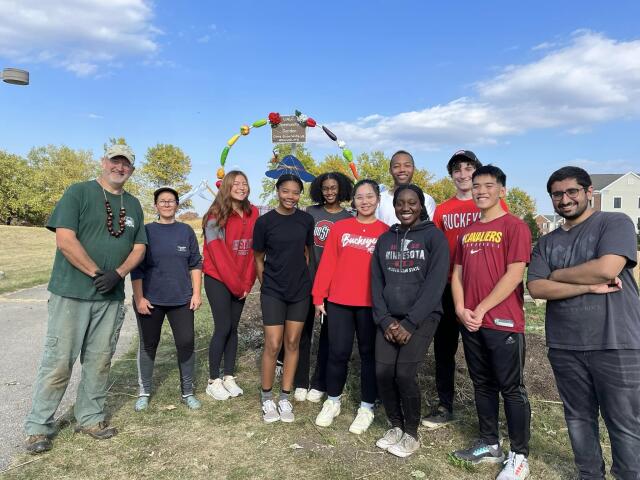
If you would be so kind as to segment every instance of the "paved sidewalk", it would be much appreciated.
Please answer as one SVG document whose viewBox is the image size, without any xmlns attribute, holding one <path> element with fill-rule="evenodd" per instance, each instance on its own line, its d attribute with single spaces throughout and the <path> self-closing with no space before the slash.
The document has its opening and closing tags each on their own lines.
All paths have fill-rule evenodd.
<svg viewBox="0 0 640 480">
<path fill-rule="evenodd" d="M 0 296 L 0 471 L 4 470 L 11 462 L 12 456 L 21 449 L 24 440 L 23 425 L 24 419 L 30 408 L 32 390 L 41 356 L 47 321 L 47 301 L 49 294 L 44 285 Z M 134 315 L 130 307 L 131 293 L 130 283 L 127 278 L 126 290 L 128 309 L 116 351 L 116 357 L 128 351 L 137 329 Z M 79 362 L 76 362 L 70 383 L 56 416 L 62 415 L 74 402 L 80 370 Z"/>
</svg>

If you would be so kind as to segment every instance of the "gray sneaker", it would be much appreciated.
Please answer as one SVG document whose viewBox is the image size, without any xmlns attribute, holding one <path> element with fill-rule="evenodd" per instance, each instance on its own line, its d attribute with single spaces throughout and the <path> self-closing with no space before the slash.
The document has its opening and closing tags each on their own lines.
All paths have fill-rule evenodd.
<svg viewBox="0 0 640 480">
<path fill-rule="evenodd" d="M 265 401 L 262 403 L 263 417 L 264 422 L 268 423 L 272 423 L 280 420 L 280 416 L 278 410 L 274 401 L 270 399 Z"/>
<path fill-rule="evenodd" d="M 431 412 L 428 416 L 422 419 L 422 425 L 430 429 L 436 429 L 447 425 L 451 423 L 453 419 L 453 414 L 445 407 L 441 405 L 437 405 L 439 406 Z"/>
<path fill-rule="evenodd" d="M 400 441 L 395 444 L 390 446 L 387 450 L 390 453 L 398 457 L 403 458 L 407 457 L 411 455 L 416 452 L 420 448 L 420 444 L 419 440 L 408 434 L 404 433 Z"/>
<path fill-rule="evenodd" d="M 488 445 L 483 440 L 477 440 L 470 448 L 458 450 L 452 453 L 454 458 L 474 464 L 485 463 L 502 463 L 504 460 L 504 454 L 499 445 L 495 447 Z"/>
<path fill-rule="evenodd" d="M 376 446 L 384 450 L 386 450 L 400 441 L 403 435 L 402 430 L 398 427 L 393 427 L 387 431 L 383 437 L 377 440 Z"/>
<path fill-rule="evenodd" d="M 292 423 L 294 420 L 293 407 L 291 403 L 290 403 L 288 399 L 283 399 L 278 402 L 278 408 L 280 419 L 283 422 L 288 423 Z"/>
</svg>

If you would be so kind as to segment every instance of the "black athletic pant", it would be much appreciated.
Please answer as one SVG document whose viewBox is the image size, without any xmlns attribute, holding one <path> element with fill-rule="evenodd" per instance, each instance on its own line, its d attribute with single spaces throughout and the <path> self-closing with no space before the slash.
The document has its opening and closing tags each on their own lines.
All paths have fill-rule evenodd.
<svg viewBox="0 0 640 480">
<path fill-rule="evenodd" d="M 455 311 L 451 290 L 451 285 L 447 283 L 442 298 L 443 315 L 435 334 L 433 342 L 434 348 L 436 387 L 439 399 L 439 404 L 451 412 L 453 411 L 453 403 L 455 391 L 455 358 L 459 343 L 460 327 Z"/>
<path fill-rule="evenodd" d="M 328 322 L 326 316 L 321 324 L 318 342 L 318 348 L 315 367 L 313 375 L 311 379 L 311 388 L 325 393 L 327 389 L 326 378 L 326 373 L 329 354 L 328 333 Z"/>
<path fill-rule="evenodd" d="M 374 403 L 376 399 L 375 349 L 376 327 L 373 321 L 371 307 L 360 307 L 343 305 L 327 302 L 328 339 L 329 347 L 329 354 L 326 377 L 327 385 L 327 394 L 334 397 L 341 395 L 347 378 L 348 366 L 352 351 L 354 334 L 357 338 L 361 363 L 361 401 L 369 403 Z"/>
<path fill-rule="evenodd" d="M 499 443 L 498 417 L 499 413 L 499 393 L 502 393 L 510 441 L 512 451 L 528 456 L 529 448 L 531 411 L 523 376 L 525 357 L 525 341 L 524 334 L 482 328 L 475 332 L 470 332 L 465 328 L 461 328 L 464 350 L 469 373 L 474 386 L 475 400 L 479 423 L 480 439 L 491 445 Z"/>
<path fill-rule="evenodd" d="M 400 345 L 386 340 L 381 329 L 377 328 L 375 352 L 377 385 L 379 395 L 383 403 L 387 417 L 393 427 L 398 427 L 403 431 L 416 438 L 421 414 L 421 394 L 417 380 L 417 371 L 420 364 L 424 359 L 438 324 L 437 320 L 428 320 L 412 336 L 406 345 Z"/>
<path fill-rule="evenodd" d="M 214 332 L 210 341 L 209 350 L 209 379 L 220 378 L 220 365 L 224 356 L 224 375 L 234 376 L 238 342 L 238 327 L 245 301 L 235 297 L 222 282 L 205 274 L 204 279 L 205 291 L 211 308 L 214 324 Z"/>
<path fill-rule="evenodd" d="M 182 396 L 193 395 L 193 384 L 195 360 L 194 345 L 194 312 L 189 308 L 189 304 L 178 306 L 166 306 L 154 305 L 150 315 L 143 315 L 138 312 L 133 301 L 139 332 L 139 348 L 137 357 L 139 378 L 138 377 L 140 395 L 150 395 L 152 386 L 152 378 L 157 348 L 160 342 L 162 326 L 165 316 L 168 318 L 172 331 L 177 351 L 178 363 L 180 374 Z"/>
<path fill-rule="evenodd" d="M 562 402 L 575 460 L 581 479 L 605 479 L 605 467 L 600 444 L 599 423 L 599 412 L 604 419 L 609 436 L 613 462 L 610 473 L 618 480 L 640 480 L 640 350 L 615 350 L 575 351 L 550 348 L 548 354 Z"/>
</svg>

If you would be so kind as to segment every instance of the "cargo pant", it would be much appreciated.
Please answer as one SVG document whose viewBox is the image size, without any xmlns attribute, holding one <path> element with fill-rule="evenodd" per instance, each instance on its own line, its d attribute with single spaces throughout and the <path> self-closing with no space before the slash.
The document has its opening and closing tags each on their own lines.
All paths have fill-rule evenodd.
<svg viewBox="0 0 640 480">
<path fill-rule="evenodd" d="M 63 297 L 52 294 L 48 303 L 48 323 L 42 359 L 34 386 L 32 408 L 25 422 L 25 430 L 28 435 L 44 434 L 51 435 L 55 433 L 54 416 L 67 387 L 75 361 L 79 354 L 82 368 L 74 410 L 75 417 L 79 426 L 89 426 L 103 421 L 105 417 L 104 408 L 106 398 L 110 366 L 124 318 L 123 300 L 89 301 Z"/>
</svg>

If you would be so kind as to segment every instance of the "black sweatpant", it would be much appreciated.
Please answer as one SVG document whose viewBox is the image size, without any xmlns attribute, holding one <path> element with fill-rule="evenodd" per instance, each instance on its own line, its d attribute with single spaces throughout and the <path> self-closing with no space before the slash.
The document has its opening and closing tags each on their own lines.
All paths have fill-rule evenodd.
<svg viewBox="0 0 640 480">
<path fill-rule="evenodd" d="M 238 327 L 245 301 L 235 297 L 222 282 L 205 274 L 204 279 L 205 291 L 211 308 L 214 325 L 214 332 L 210 341 L 209 350 L 209 379 L 220 378 L 220 365 L 224 356 L 224 375 L 234 376 L 238 342 Z"/>
<path fill-rule="evenodd" d="M 617 480 L 640 480 L 640 350 L 613 350 L 575 351 L 549 348 L 548 355 L 554 374 L 558 390 L 564 406 L 564 412 L 576 464 L 582 480 L 605 479 L 605 466 L 600 445 L 599 412 L 603 417 L 609 435 L 613 463 L 610 472 Z"/>
<path fill-rule="evenodd" d="M 387 417 L 393 427 L 398 427 L 403 431 L 416 438 L 421 414 L 421 394 L 417 380 L 417 371 L 420 364 L 424 359 L 438 324 L 438 319 L 426 321 L 411 337 L 407 345 L 400 345 L 386 340 L 381 329 L 377 328 L 375 352 L 377 386 L 379 395 L 383 403 Z"/>
<path fill-rule="evenodd" d="M 327 302 L 328 339 L 329 347 L 329 354 L 326 377 L 327 385 L 327 395 L 335 397 L 341 395 L 347 378 L 348 366 L 352 351 L 354 334 L 357 338 L 361 363 L 361 401 L 374 404 L 376 398 L 375 349 L 376 327 L 373 321 L 371 307 L 348 306 Z"/>
<path fill-rule="evenodd" d="M 139 346 L 137 358 L 139 391 L 140 395 L 151 395 L 153 371 L 157 348 L 161 337 L 161 331 L 165 316 L 168 318 L 172 331 L 177 351 L 178 363 L 180 375 L 182 396 L 186 396 L 194 394 L 193 384 L 195 360 L 194 345 L 194 312 L 189 308 L 189 304 L 177 306 L 166 306 L 154 305 L 150 315 L 145 315 L 138 313 L 135 303 L 133 301 L 134 311 L 136 315 L 139 333 Z"/>
<path fill-rule="evenodd" d="M 433 340 L 435 364 L 435 373 L 436 387 L 439 399 L 439 404 L 451 412 L 453 411 L 453 403 L 455 391 L 455 358 L 458 348 L 459 343 L 460 327 L 455 311 L 451 290 L 451 285 L 448 283 L 445 288 L 442 298 L 443 315 L 437 329 Z"/>
<path fill-rule="evenodd" d="M 318 348 L 315 367 L 311 380 L 311 388 L 323 392 L 327 391 L 326 377 L 326 373 L 329 354 L 328 331 L 328 323 L 326 315 L 320 327 L 318 342 Z"/>
<path fill-rule="evenodd" d="M 465 328 L 461 328 L 465 356 L 470 376 L 474 386 L 475 400 L 479 423 L 480 439 L 491 445 L 499 443 L 498 417 L 499 413 L 499 393 L 502 394 L 510 439 L 511 451 L 528 456 L 529 448 L 531 411 L 523 376 L 525 357 L 525 334 L 482 328 L 475 332 L 470 332 Z"/>
</svg>

